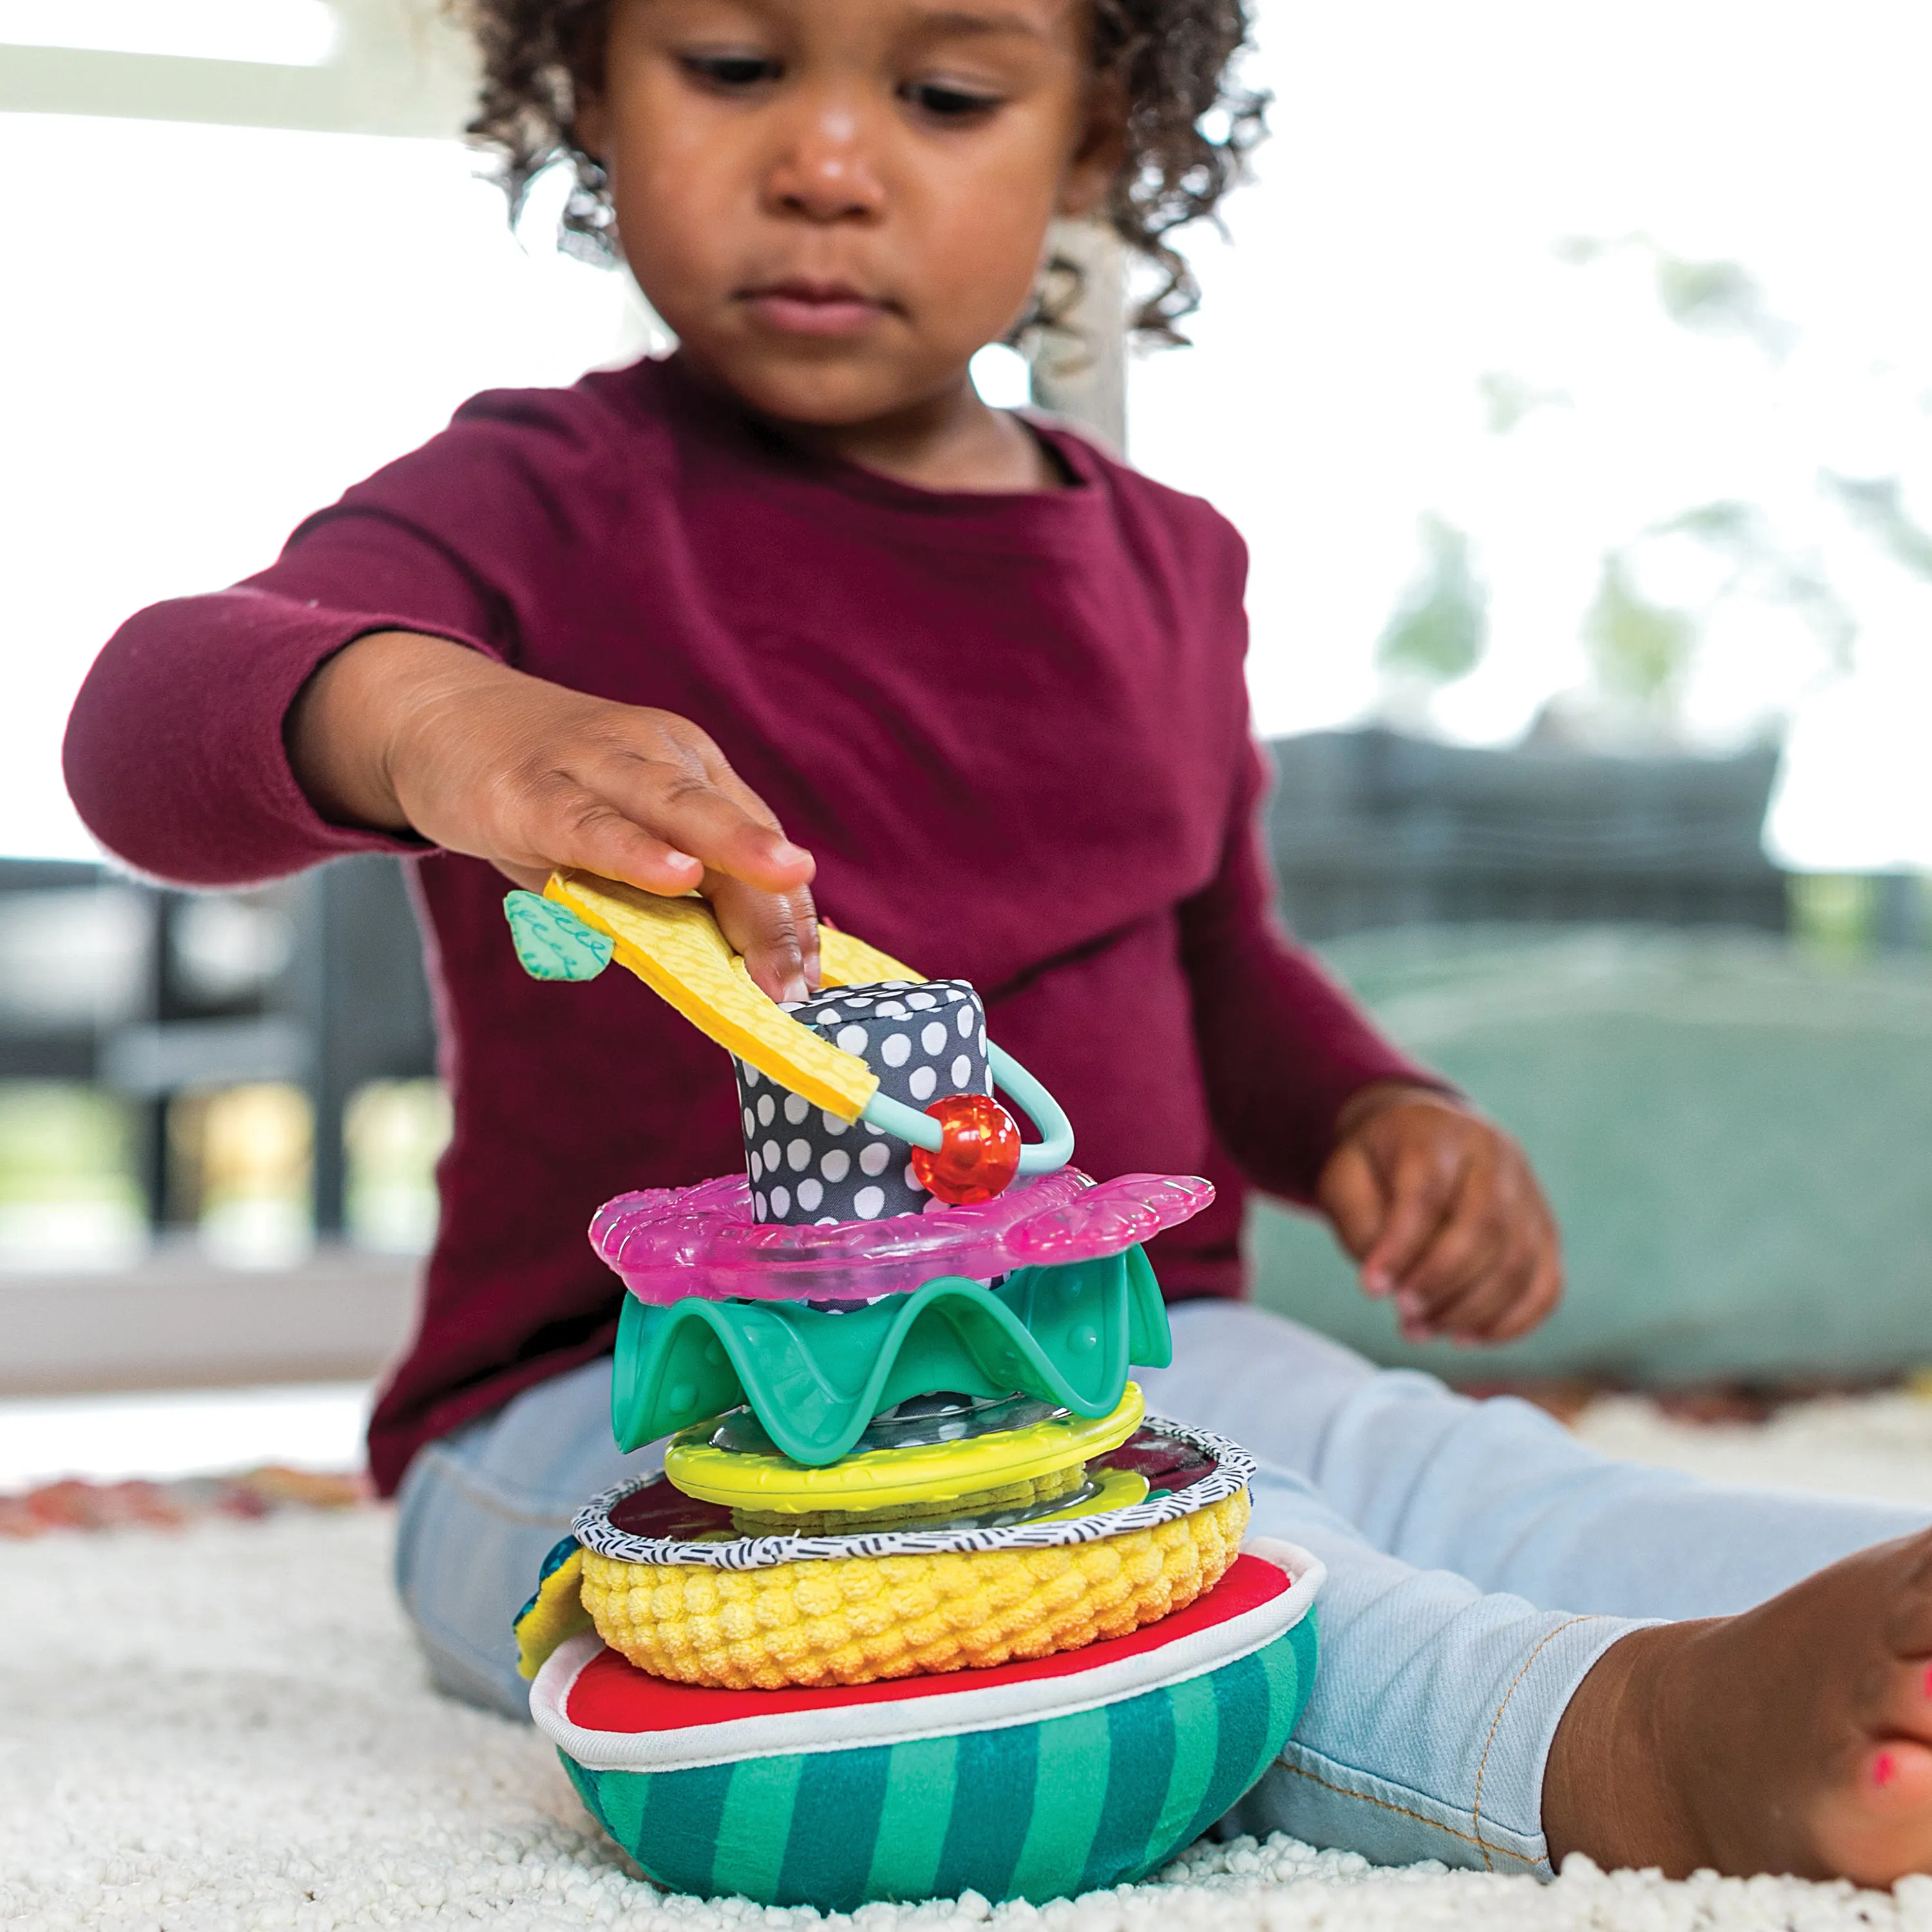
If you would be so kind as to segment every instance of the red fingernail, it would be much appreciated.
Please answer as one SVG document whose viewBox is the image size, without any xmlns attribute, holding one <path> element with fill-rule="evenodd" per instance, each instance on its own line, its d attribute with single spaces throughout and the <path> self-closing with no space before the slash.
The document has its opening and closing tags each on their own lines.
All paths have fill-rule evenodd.
<svg viewBox="0 0 1932 1932">
<path fill-rule="evenodd" d="M 1932 1666 L 1928 1666 L 1924 1681 L 1923 1694 L 1929 1698 L 1932 1698 Z"/>
<path fill-rule="evenodd" d="M 1882 1787 L 1891 1783 L 1897 1774 L 1897 1763 L 1891 1752 L 1882 1752 L 1874 1760 L 1871 1772 L 1872 1781 L 1876 1786 Z"/>
</svg>

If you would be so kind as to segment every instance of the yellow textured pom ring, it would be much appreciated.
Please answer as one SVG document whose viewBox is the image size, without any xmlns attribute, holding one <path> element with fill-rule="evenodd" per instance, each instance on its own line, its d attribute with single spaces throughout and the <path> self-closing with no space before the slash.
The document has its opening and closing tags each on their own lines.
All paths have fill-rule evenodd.
<svg viewBox="0 0 1932 1932">
<path fill-rule="evenodd" d="M 1099 1492 L 1136 1497 L 1118 1508 L 1016 1510 L 1017 1520 L 932 1525 L 896 1518 L 864 1533 L 742 1535 L 723 1506 L 684 1495 L 663 1478 L 623 1486 L 586 1508 L 574 1526 L 582 1552 L 581 1604 L 605 1642 L 639 1667 L 672 1682 L 736 1689 L 861 1684 L 1051 1656 L 1154 1624 L 1211 1589 L 1235 1558 L 1248 1518 L 1252 1459 L 1222 1438 L 1150 1418 L 1124 1444 L 1086 1466 L 1086 1479 Z"/>
<path fill-rule="evenodd" d="M 585 1552 L 580 1598 L 603 1641 L 639 1667 L 671 1681 L 736 1690 L 858 1684 L 1041 1658 L 1128 1634 L 1186 1606 L 1218 1582 L 1237 1554 L 1250 1512 L 1245 1492 L 1189 1516 L 1091 1543 L 1046 1548 L 794 1562 L 751 1571 L 629 1564 Z"/>
</svg>

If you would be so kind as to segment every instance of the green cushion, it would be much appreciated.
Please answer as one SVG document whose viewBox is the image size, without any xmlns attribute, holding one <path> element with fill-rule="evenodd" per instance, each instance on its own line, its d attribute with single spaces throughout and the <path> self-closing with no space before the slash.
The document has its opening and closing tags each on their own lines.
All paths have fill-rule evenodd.
<svg viewBox="0 0 1932 1932">
<path fill-rule="evenodd" d="M 1444 1072 L 1524 1142 L 1545 1180 L 1565 1231 L 1571 1285 L 1564 1305 L 1538 1334 L 1500 1351 L 1405 1346 L 1385 1305 L 1366 1300 L 1324 1227 L 1270 1204 L 1258 1206 L 1250 1226 L 1258 1298 L 1388 1364 L 1426 1366 L 1461 1379 L 1588 1374 L 1646 1382 L 1882 1372 L 1932 1360 L 1932 962 L 1907 956 L 1854 962 L 1813 956 L 1771 937 L 1634 928 L 1432 928 L 1355 936 L 1323 949 L 1398 1042 Z"/>
</svg>

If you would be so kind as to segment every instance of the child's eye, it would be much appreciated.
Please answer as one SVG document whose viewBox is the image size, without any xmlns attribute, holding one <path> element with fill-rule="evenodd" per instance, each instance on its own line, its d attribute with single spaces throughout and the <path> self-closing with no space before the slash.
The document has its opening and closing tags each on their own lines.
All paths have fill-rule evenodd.
<svg viewBox="0 0 1932 1932">
<path fill-rule="evenodd" d="M 723 90 L 737 92 L 776 81 L 783 76 L 783 64 L 774 58 L 750 52 L 723 52 L 715 53 L 692 53 L 682 56 L 680 63 L 688 74 L 705 84 Z"/>
<path fill-rule="evenodd" d="M 940 120 L 954 122 L 988 116 L 1000 105 L 1000 98 L 994 94 L 978 92 L 942 82 L 910 82 L 902 89 L 902 97 L 923 113 Z"/>
</svg>

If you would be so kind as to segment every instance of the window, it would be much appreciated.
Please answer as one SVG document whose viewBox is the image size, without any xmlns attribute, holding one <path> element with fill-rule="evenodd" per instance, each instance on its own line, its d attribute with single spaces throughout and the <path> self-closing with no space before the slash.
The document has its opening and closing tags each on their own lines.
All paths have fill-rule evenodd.
<svg viewBox="0 0 1932 1932">
<path fill-rule="evenodd" d="M 268 565 L 296 523 L 366 473 L 434 434 L 465 398 L 484 388 L 570 382 L 590 365 L 629 359 L 650 342 L 652 322 L 626 278 L 560 256 L 551 246 L 556 206 L 532 206 L 521 244 L 506 230 L 502 199 L 458 142 L 76 116 L 0 115 L 0 134 L 13 160 L 0 231 L 0 279 L 26 296 L 0 304 L 0 367 L 6 370 L 0 525 L 8 702 L 0 707 L 0 850 L 19 856 L 94 856 L 60 783 L 58 744 L 68 707 L 93 655 L 127 615 L 155 599 L 218 587 Z"/>
<path fill-rule="evenodd" d="M 1535 728 L 1590 742 L 1716 749 L 1791 726 L 1774 842 L 1788 861 L 1809 867 L 1932 866 L 1932 788 L 1922 722 L 1932 711 L 1932 250 L 1922 236 L 1932 126 L 1918 97 L 1932 37 L 1922 10 L 1868 0 L 1835 8 L 1641 0 L 1552 8 L 1532 0 L 1373 0 L 1337 8 L 1262 0 L 1253 76 L 1277 95 L 1256 182 L 1227 203 L 1230 244 L 1200 234 L 1186 243 L 1207 291 L 1192 350 L 1135 359 L 1130 392 L 1132 452 L 1154 474 L 1216 500 L 1250 542 L 1256 714 L 1270 734 L 1381 715 L 1467 742 L 1504 743 Z"/>
<path fill-rule="evenodd" d="M 298 66 L 320 65 L 334 50 L 338 22 L 326 0 L 0 0 L 0 44 Z"/>
</svg>

